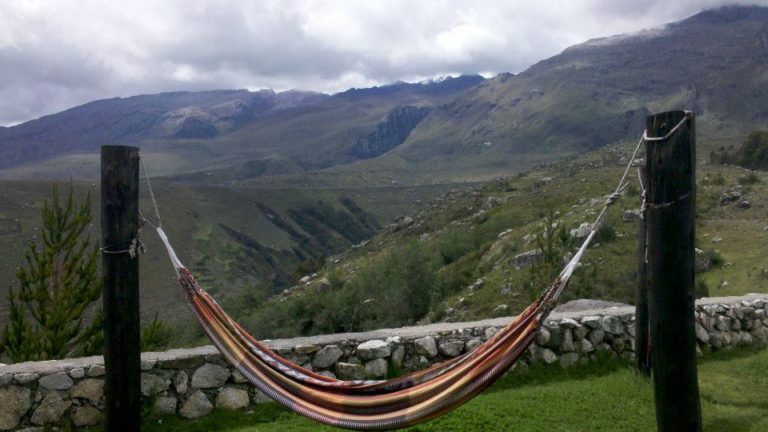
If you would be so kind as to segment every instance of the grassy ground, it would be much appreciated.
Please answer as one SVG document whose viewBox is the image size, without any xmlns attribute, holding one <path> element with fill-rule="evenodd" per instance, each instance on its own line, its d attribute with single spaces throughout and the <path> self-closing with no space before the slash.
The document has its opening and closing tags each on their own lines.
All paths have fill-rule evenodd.
<svg viewBox="0 0 768 432">
<path fill-rule="evenodd" d="M 565 371 L 557 367 L 544 366 L 534 367 L 525 375 L 510 374 L 478 397 L 447 415 L 407 430 L 414 431 L 492 431 L 505 430 L 528 431 L 647 431 L 655 429 L 652 389 L 650 382 L 635 375 L 629 367 L 614 360 L 604 360 L 588 367 Z M 705 431 L 768 431 L 768 395 L 764 390 L 768 380 L 764 372 L 768 366 L 768 351 L 740 350 L 709 355 L 698 364 L 704 427 Z M 142 429 L 146 431 L 174 430 L 185 431 L 211 431 L 225 430 L 243 432 L 335 430 L 296 415 L 273 403 L 258 406 L 247 412 L 218 411 L 198 421 L 183 421 L 172 418 L 145 420 Z"/>
</svg>

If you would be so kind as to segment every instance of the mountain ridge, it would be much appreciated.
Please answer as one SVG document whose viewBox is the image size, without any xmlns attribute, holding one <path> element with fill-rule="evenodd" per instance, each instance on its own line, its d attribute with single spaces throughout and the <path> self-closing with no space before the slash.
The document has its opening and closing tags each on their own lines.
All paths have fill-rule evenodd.
<svg viewBox="0 0 768 432">
<path fill-rule="evenodd" d="M 187 111 L 163 118 L 179 127 L 171 134 L 147 133 L 150 138 L 131 143 L 142 147 L 143 154 L 156 161 L 156 174 L 184 176 L 214 172 L 216 184 L 261 181 L 275 185 L 284 180 L 292 185 L 320 175 L 330 183 L 356 172 L 392 172 L 392 182 L 444 182 L 484 180 L 530 168 L 532 161 L 555 159 L 629 139 L 641 131 L 646 114 L 673 109 L 689 109 L 697 112 L 702 146 L 705 152 L 730 141 L 743 139 L 755 123 L 768 122 L 768 106 L 762 97 L 768 90 L 768 8 L 755 6 L 730 6 L 706 11 L 656 29 L 595 39 L 566 48 L 560 54 L 541 60 L 519 74 L 502 73 L 487 80 L 475 75 L 421 83 L 397 83 L 364 89 L 352 89 L 305 103 L 298 102 L 285 109 L 244 116 L 245 120 L 226 113 L 214 117 L 224 126 L 218 127 Z M 3 167 L 17 167 L 0 171 L 0 178 L 47 176 L 66 179 L 68 172 L 88 173 L 85 178 L 97 177 L 94 153 L 77 153 L 77 149 L 47 150 L 45 158 L 19 165 L 26 156 L 8 157 L 9 137 L 26 124 L 0 131 L 0 154 Z M 416 122 L 387 124 L 387 116 L 407 106 L 430 111 Z M 377 151 L 354 151 L 369 137 L 396 124 L 385 145 L 368 145 Z M 146 124 L 138 114 L 138 130 L 157 131 Z M 96 136 L 90 144 L 109 142 L 109 136 Z M 266 170 L 243 169 L 246 165 L 272 167 Z"/>
</svg>

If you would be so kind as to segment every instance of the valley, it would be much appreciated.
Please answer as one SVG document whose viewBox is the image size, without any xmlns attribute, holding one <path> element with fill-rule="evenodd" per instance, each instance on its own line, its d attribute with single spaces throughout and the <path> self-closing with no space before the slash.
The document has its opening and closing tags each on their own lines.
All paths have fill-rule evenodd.
<svg viewBox="0 0 768 432">
<path fill-rule="evenodd" d="M 768 8 L 728 7 L 703 12 L 659 29 L 586 41 L 515 74 L 466 75 L 417 83 L 401 82 L 329 95 L 294 90 L 285 92 L 234 90 L 167 93 L 101 100 L 0 130 L 0 322 L 5 315 L 5 296 L 28 241 L 35 240 L 42 200 L 50 196 L 51 183 L 72 181 L 80 198 L 90 191 L 94 208 L 98 202 L 99 145 L 126 144 L 139 146 L 155 187 L 165 228 L 181 257 L 209 291 L 260 337 L 279 337 L 515 314 L 539 288 L 520 255 L 536 249 L 535 235 L 545 219 L 569 233 L 591 218 L 598 204 L 608 192 L 648 114 L 677 108 L 696 111 L 699 165 L 699 248 L 715 263 L 699 275 L 702 293 L 724 295 L 767 290 L 764 220 L 768 196 L 765 174 L 710 163 L 710 151 L 741 144 L 751 131 L 768 128 L 768 46 Z M 588 297 L 631 302 L 636 238 L 631 212 L 639 207 L 639 189 L 634 185 L 611 215 L 607 229 L 573 282 L 570 298 Z M 143 321 L 158 316 L 182 330 L 177 345 L 195 344 L 198 338 L 162 247 L 148 226 L 141 237 L 149 249 L 141 262 Z M 748 208 L 720 204 L 721 197 L 735 191 L 749 197 Z M 151 214 L 147 191 L 142 189 L 142 211 Z M 99 237 L 98 214 L 94 214 L 93 235 Z M 400 314 L 386 314 L 395 305 L 403 306 Z M 564 241 L 563 254 L 574 246 Z"/>
</svg>

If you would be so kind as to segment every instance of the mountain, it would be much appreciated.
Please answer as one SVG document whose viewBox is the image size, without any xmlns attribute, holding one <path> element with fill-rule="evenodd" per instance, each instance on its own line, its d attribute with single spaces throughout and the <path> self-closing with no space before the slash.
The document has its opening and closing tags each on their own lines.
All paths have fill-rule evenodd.
<svg viewBox="0 0 768 432">
<path fill-rule="evenodd" d="M 704 11 L 684 20 L 655 29 L 587 41 L 540 62 L 517 75 L 504 73 L 486 81 L 480 76 L 465 76 L 424 83 L 399 83 L 366 89 L 354 89 L 331 96 L 299 93 L 210 92 L 143 96 L 96 102 L 0 131 L 0 166 L 19 168 L 0 172 L 4 178 L 47 176 L 67 177 L 67 171 L 94 178 L 93 152 L 99 143 L 135 143 L 141 146 L 159 174 L 206 173 L 195 178 L 218 183 L 248 181 L 268 185 L 334 184 L 370 174 L 369 180 L 377 184 L 392 182 L 426 183 L 482 180 L 530 168 L 537 163 L 627 140 L 640 133 L 647 113 L 678 108 L 692 109 L 698 116 L 700 143 L 707 150 L 745 137 L 748 132 L 768 120 L 768 7 L 733 6 Z"/>
<path fill-rule="evenodd" d="M 465 92 L 452 101 L 432 111 L 411 133 L 404 143 L 378 159 L 367 162 L 364 167 L 370 170 L 395 166 L 433 181 L 491 178 L 516 169 L 520 160 L 545 160 L 597 148 L 613 142 L 633 139 L 641 133 L 647 113 L 681 108 L 696 111 L 700 143 L 705 151 L 727 142 L 740 141 L 751 130 L 768 121 L 768 8 L 735 6 L 707 11 L 657 29 L 593 40 L 568 48 L 558 55 L 537 63 L 518 75 L 501 74 Z"/>
<path fill-rule="evenodd" d="M 290 91 L 279 93 L 268 90 L 253 92 L 245 90 L 221 90 L 200 92 L 176 92 L 99 100 L 58 113 L 11 127 L 0 129 L 0 168 L 8 167 L 70 153 L 94 151 L 102 144 L 128 144 L 150 139 L 211 138 L 237 129 L 256 118 L 295 107 L 310 105 L 325 99 L 327 95 L 309 92 Z"/>
</svg>

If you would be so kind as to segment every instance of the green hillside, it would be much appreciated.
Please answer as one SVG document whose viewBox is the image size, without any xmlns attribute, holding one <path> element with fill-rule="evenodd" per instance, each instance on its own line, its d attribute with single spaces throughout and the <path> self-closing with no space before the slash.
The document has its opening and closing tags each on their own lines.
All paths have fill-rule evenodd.
<svg viewBox="0 0 768 432">
<path fill-rule="evenodd" d="M 279 337 L 349 331 L 441 321 L 463 321 L 518 313 L 543 289 L 576 246 L 569 233 L 583 223 L 592 221 L 616 183 L 629 154 L 629 145 L 616 145 L 597 150 L 576 158 L 478 186 L 454 188 L 419 211 L 399 219 L 361 247 L 357 247 L 331 259 L 329 264 L 308 282 L 297 286 L 263 304 L 246 301 L 227 304 L 235 315 L 260 337 Z M 701 270 L 698 274 L 697 294 L 709 297 L 768 291 L 768 258 L 761 252 L 768 244 L 762 215 L 768 206 L 768 175 L 705 163 L 699 167 L 697 199 L 697 241 Z M 636 272 L 637 223 L 632 212 L 640 207 L 639 187 L 633 183 L 612 211 L 562 299 L 591 298 L 633 303 Z M 560 256 L 550 269 L 525 265 L 524 254 L 542 247 L 534 238 L 554 222 L 555 228 L 547 234 L 554 238 L 565 233 L 565 239 L 554 249 Z M 739 199 L 722 199 L 738 192 Z"/>
</svg>

